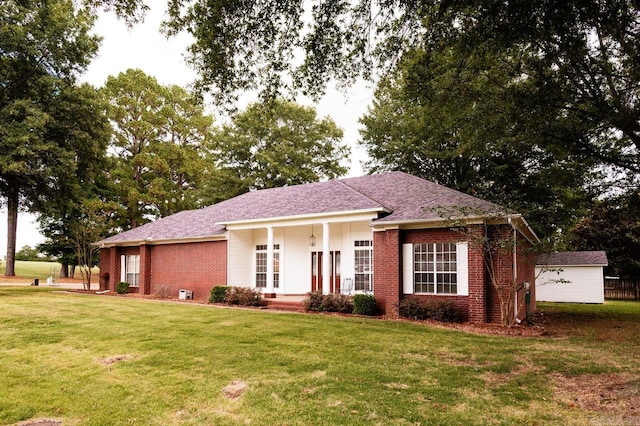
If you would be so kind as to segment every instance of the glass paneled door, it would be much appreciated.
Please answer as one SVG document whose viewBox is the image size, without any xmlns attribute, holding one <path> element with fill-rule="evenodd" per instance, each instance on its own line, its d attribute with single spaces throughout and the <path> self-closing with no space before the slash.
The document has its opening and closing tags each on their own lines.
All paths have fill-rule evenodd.
<svg viewBox="0 0 640 426">
<path fill-rule="evenodd" d="M 321 293 L 323 286 L 323 273 L 322 268 L 323 252 L 319 251 L 311 252 L 311 272 L 312 292 L 320 291 Z M 330 262 L 330 284 L 329 289 L 330 293 L 340 293 L 341 271 L 341 260 L 340 251 L 331 251 L 330 254 L 331 257 Z"/>
</svg>

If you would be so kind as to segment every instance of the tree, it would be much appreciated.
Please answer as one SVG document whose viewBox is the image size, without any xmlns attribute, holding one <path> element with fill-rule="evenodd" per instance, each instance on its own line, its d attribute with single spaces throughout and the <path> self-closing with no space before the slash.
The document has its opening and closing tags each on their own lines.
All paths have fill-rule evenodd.
<svg viewBox="0 0 640 426">
<path fill-rule="evenodd" d="M 114 129 L 110 150 L 113 154 L 109 174 L 111 181 L 115 183 L 116 197 L 121 205 L 121 216 L 125 219 L 121 225 L 125 228 L 133 228 L 153 217 L 161 217 L 198 206 L 200 202 L 199 189 L 203 184 L 208 166 L 205 162 L 205 154 L 212 127 L 213 119 L 206 115 L 201 101 L 178 86 L 163 86 L 139 70 L 129 70 L 114 77 L 109 77 L 103 91 L 110 104 L 108 114 Z"/>
<path fill-rule="evenodd" d="M 76 158 L 84 156 L 84 150 L 94 151 L 90 146 L 77 146 L 78 141 L 73 134 L 66 133 L 71 127 L 60 104 L 68 105 L 66 99 L 76 96 L 75 78 L 86 66 L 98 48 L 98 38 L 88 34 L 94 19 L 84 10 L 76 10 L 71 0 L 33 1 L 21 1 L 9 0 L 0 5 L 0 194 L 6 202 L 8 213 L 7 275 L 14 275 L 14 261 L 17 215 L 19 207 L 38 212 L 47 200 L 64 196 L 78 173 L 85 173 L 76 164 Z"/>
<path fill-rule="evenodd" d="M 39 254 L 40 254 L 37 248 L 33 248 L 28 245 L 26 245 L 16 252 L 15 257 L 16 260 L 25 261 L 34 261 L 41 260 Z"/>
<path fill-rule="evenodd" d="M 93 199 L 85 199 L 79 209 L 79 213 L 75 220 L 71 223 L 69 231 L 69 241 L 73 248 L 75 253 L 82 277 L 85 290 L 91 290 L 92 268 L 96 263 L 98 258 L 99 248 L 93 244 L 111 233 L 115 224 L 115 214 L 117 210 L 117 204 L 112 202 L 105 202 L 95 198 Z"/>
<path fill-rule="evenodd" d="M 595 0 L 558 2 L 519 0 L 410 1 L 406 2 L 330 0 L 316 3 L 287 0 L 243 1 L 194 1 L 169 0 L 169 18 L 164 27 L 169 35 L 187 30 L 196 39 L 189 49 L 189 62 L 201 73 L 200 87 L 211 91 L 216 99 L 231 99 L 240 91 L 261 87 L 271 94 L 287 88 L 315 96 L 322 93 L 332 78 L 347 85 L 359 77 L 371 78 L 377 73 L 384 76 L 411 52 L 422 50 L 421 66 L 431 75 L 445 69 L 452 80 L 450 87 L 455 89 L 457 76 L 482 70 L 476 60 L 490 54 L 511 79 L 488 81 L 486 86 L 498 91 L 523 82 L 529 86 L 530 99 L 521 106 L 551 112 L 544 117 L 563 117 L 580 127 L 579 135 L 550 134 L 549 138 L 567 146 L 570 152 L 583 152 L 601 164 L 621 173 L 616 175 L 636 178 L 639 172 L 640 113 L 636 105 L 640 94 L 639 11 L 636 2 Z M 453 60 L 446 62 L 437 59 L 444 53 Z M 473 103 L 478 99 L 469 97 L 466 102 Z"/>
<path fill-rule="evenodd" d="M 274 100 L 250 105 L 246 110 L 234 116 L 231 123 L 222 127 L 214 136 L 213 157 L 220 172 L 219 176 L 224 176 L 227 183 L 228 198 L 253 189 L 262 189 L 307 183 L 343 175 L 348 170 L 341 164 L 348 156 L 348 148 L 340 143 L 343 133 L 330 118 L 318 119 L 315 109 L 282 100 Z"/>
<path fill-rule="evenodd" d="M 596 163 L 589 155 L 561 142 L 555 135 L 562 135 L 566 139 L 582 138 L 589 131 L 570 118 L 558 116 L 531 101 L 540 91 L 526 81 L 513 85 L 513 76 L 506 72 L 503 59 L 487 54 L 474 60 L 474 66 L 461 71 L 451 64 L 459 60 L 447 52 L 431 53 L 429 67 L 423 64 L 425 52 L 415 51 L 401 63 L 395 73 L 382 80 L 377 89 L 374 104 L 360 121 L 364 124 L 361 143 L 366 147 L 371 160 L 366 164 L 370 171 L 399 169 L 513 209 L 525 215 L 542 235 L 556 236 L 558 230 L 571 228 L 593 196 L 591 187 Z"/>
<path fill-rule="evenodd" d="M 597 202 L 590 215 L 581 220 L 571 231 L 572 242 L 577 250 L 605 250 L 609 263 L 608 269 L 609 273 L 618 275 L 622 278 L 640 280 L 640 193 L 638 189 Z"/>
</svg>

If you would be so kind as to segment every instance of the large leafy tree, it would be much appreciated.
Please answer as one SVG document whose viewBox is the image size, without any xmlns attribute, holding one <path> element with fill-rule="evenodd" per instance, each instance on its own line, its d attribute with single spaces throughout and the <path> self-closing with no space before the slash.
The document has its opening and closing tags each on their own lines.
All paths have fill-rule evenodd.
<svg viewBox="0 0 640 426">
<path fill-rule="evenodd" d="M 0 194 L 8 209 L 7 275 L 14 275 L 14 262 L 17 216 L 20 207 L 36 212 L 41 211 L 49 200 L 69 196 L 79 176 L 92 171 L 90 157 L 99 151 L 100 141 L 85 136 L 92 133 L 92 129 L 73 122 L 73 115 L 79 109 L 92 109 L 92 101 L 85 96 L 87 89 L 75 87 L 75 78 L 86 66 L 97 50 L 99 39 L 89 33 L 94 18 L 84 10 L 75 8 L 72 0 L 27 1 L 8 0 L 0 3 Z"/>
<path fill-rule="evenodd" d="M 65 176 L 66 182 L 62 196 L 44 198 L 40 195 L 39 221 L 43 233 L 47 239 L 40 247 L 41 250 L 58 259 L 62 266 L 60 273 L 62 277 L 73 276 L 74 268 L 69 271 L 69 267 L 78 264 L 73 246 L 69 242 L 69 232 L 74 223 L 80 216 L 80 208 L 84 199 L 104 194 L 106 186 L 104 171 L 106 164 L 106 150 L 111 131 L 106 115 L 106 105 L 96 89 L 86 84 L 78 87 L 70 86 L 64 96 L 57 96 L 51 110 L 55 114 L 57 126 L 56 133 L 58 138 L 66 140 L 74 148 L 66 155 L 73 155 L 73 167 L 70 167 Z"/>
<path fill-rule="evenodd" d="M 569 1 L 513 0 L 354 1 L 336 0 L 303 2 L 291 0 L 238 1 L 169 0 L 169 18 L 165 26 L 170 35 L 185 29 L 196 37 L 189 50 L 190 61 L 201 74 L 201 85 L 223 100 L 241 90 L 262 87 L 272 91 L 288 87 L 313 95 L 322 93 L 331 78 L 347 84 L 359 77 L 369 78 L 393 69 L 408 54 L 418 49 L 423 53 L 420 62 L 426 79 L 445 67 L 454 90 L 458 76 L 483 69 L 477 59 L 489 54 L 503 67 L 502 74 L 511 78 L 487 82 L 487 88 L 499 91 L 512 84 L 527 83 L 530 87 L 528 100 L 521 107 L 544 111 L 544 117 L 572 120 L 580 129 L 579 136 L 560 134 L 548 135 L 573 152 L 587 153 L 617 175 L 635 179 L 639 171 L 640 113 L 638 109 L 640 65 L 640 30 L 638 2 L 594 0 Z M 442 53 L 450 55 L 451 61 L 441 61 Z M 473 104 L 478 98 L 467 97 L 466 101 Z"/>
<path fill-rule="evenodd" d="M 103 91 L 109 102 L 109 117 L 114 129 L 110 150 L 112 154 L 109 176 L 114 185 L 115 198 L 121 206 L 122 228 L 132 228 L 154 217 L 161 217 L 198 206 L 201 198 L 199 190 L 206 178 L 206 172 L 210 168 L 205 162 L 206 147 L 211 134 L 213 119 L 205 113 L 201 100 L 178 86 L 163 86 L 154 78 L 139 70 L 130 70 L 108 79 Z"/>
<path fill-rule="evenodd" d="M 587 153 L 563 141 L 588 137 L 588 130 L 571 117 L 561 116 L 540 106 L 532 98 L 539 95 L 540 89 L 527 80 L 514 83 L 514 76 L 505 70 L 504 59 L 491 54 L 473 58 L 474 64 L 464 71 L 451 64 L 459 59 L 446 51 L 431 54 L 429 66 L 424 65 L 424 52 L 416 51 L 407 55 L 396 71 L 380 83 L 373 106 L 363 118 L 362 142 L 371 157 L 368 166 L 370 171 L 400 169 L 523 212 L 542 235 L 558 236 L 554 231 L 571 227 L 592 197 L 591 185 L 598 162 Z"/>
<path fill-rule="evenodd" d="M 580 221 L 571 232 L 572 242 L 578 250 L 605 250 L 609 261 L 609 271 L 622 277 L 636 280 L 640 279 L 640 191 L 636 190 L 599 201 L 588 216 Z"/>
<path fill-rule="evenodd" d="M 255 189 L 261 189 L 306 183 L 344 175 L 347 170 L 343 163 L 348 157 L 348 148 L 340 142 L 344 132 L 329 118 L 318 118 L 314 108 L 301 106 L 292 102 L 278 99 L 249 105 L 246 110 L 235 115 L 230 124 L 224 126 L 216 132 L 213 147 L 213 159 L 219 170 L 217 174 L 218 180 L 225 180 L 225 194 L 210 193 L 211 201 L 215 201 Z"/>
</svg>

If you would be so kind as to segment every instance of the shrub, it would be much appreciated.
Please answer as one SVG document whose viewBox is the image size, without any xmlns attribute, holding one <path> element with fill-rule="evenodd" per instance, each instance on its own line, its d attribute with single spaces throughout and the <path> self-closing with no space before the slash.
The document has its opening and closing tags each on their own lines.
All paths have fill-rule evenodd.
<svg viewBox="0 0 640 426">
<path fill-rule="evenodd" d="M 122 282 L 122 281 L 117 283 L 115 288 L 117 294 L 124 294 L 128 292 L 130 284 L 127 282 Z"/>
<path fill-rule="evenodd" d="M 304 299 L 302 303 L 303 307 L 306 311 L 314 311 L 319 312 L 322 304 L 324 300 L 324 297 L 321 292 L 311 292 L 307 294 L 307 298 Z"/>
<path fill-rule="evenodd" d="M 376 311 L 376 305 L 374 296 L 370 295 L 362 294 L 357 294 L 353 296 L 353 313 L 360 315 L 374 315 Z"/>
<path fill-rule="evenodd" d="M 406 318 L 421 320 L 430 319 L 442 322 L 455 322 L 457 318 L 454 302 L 447 300 L 428 299 L 423 300 L 413 297 L 407 297 L 400 302 L 399 306 L 399 315 Z"/>
<path fill-rule="evenodd" d="M 220 285 L 213 287 L 210 294 L 209 301 L 211 303 L 223 303 L 225 302 L 225 298 L 229 287 Z"/>
<path fill-rule="evenodd" d="M 167 299 L 171 297 L 171 290 L 169 286 L 165 285 L 159 285 L 155 288 L 154 295 L 156 297 L 162 299 Z"/>
<path fill-rule="evenodd" d="M 340 294 L 333 295 L 334 303 L 336 308 L 336 312 L 342 313 L 346 313 L 348 314 L 353 313 L 354 309 L 352 298 L 348 296 Z"/>
<path fill-rule="evenodd" d="M 250 288 L 240 287 L 228 287 L 226 293 L 224 300 L 227 304 L 231 305 L 252 306 L 260 306 L 264 304 L 261 293 L 258 291 Z"/>
<path fill-rule="evenodd" d="M 324 295 L 320 292 L 307 293 L 307 298 L 303 300 L 302 304 L 306 311 L 326 312 L 353 313 L 353 304 L 350 296 L 339 294 L 330 294 Z"/>
</svg>

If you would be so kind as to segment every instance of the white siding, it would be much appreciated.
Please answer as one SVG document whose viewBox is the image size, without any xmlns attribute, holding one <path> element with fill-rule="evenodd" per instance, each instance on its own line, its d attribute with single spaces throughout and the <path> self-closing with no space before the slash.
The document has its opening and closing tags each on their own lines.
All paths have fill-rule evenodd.
<svg viewBox="0 0 640 426">
<path fill-rule="evenodd" d="M 536 268 L 536 301 L 563 302 L 586 303 L 604 303 L 604 283 L 603 268 L 600 266 L 563 266 L 554 268 L 563 270 L 558 273 L 557 271 L 546 271 L 540 274 L 541 268 Z M 570 283 L 554 282 L 559 279 L 570 281 Z"/>
<path fill-rule="evenodd" d="M 305 294 L 311 290 L 311 274 L 310 270 L 311 260 L 309 241 L 310 232 L 310 228 L 306 227 L 291 227 L 282 229 L 283 238 L 280 246 L 281 266 L 280 289 L 276 289 L 276 292 L 286 294 Z M 313 230 L 317 238 L 321 241 L 320 235 Z"/>
<path fill-rule="evenodd" d="M 253 245 L 253 231 L 248 230 L 237 231 L 229 232 L 228 243 L 228 276 L 227 281 L 229 286 L 233 286 L 252 287 L 254 279 L 251 274 L 256 266 L 251 263 L 255 263 L 253 254 L 254 250 Z"/>
</svg>

